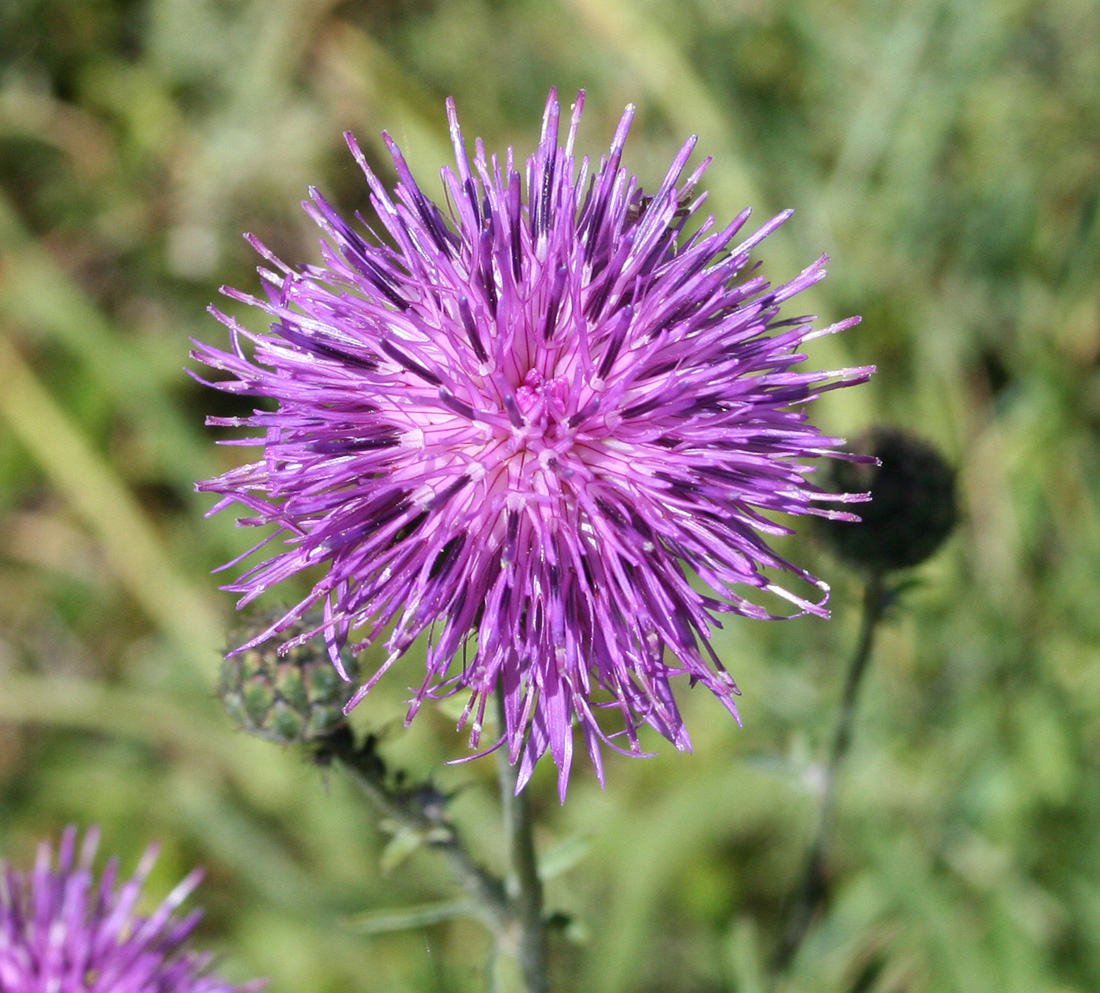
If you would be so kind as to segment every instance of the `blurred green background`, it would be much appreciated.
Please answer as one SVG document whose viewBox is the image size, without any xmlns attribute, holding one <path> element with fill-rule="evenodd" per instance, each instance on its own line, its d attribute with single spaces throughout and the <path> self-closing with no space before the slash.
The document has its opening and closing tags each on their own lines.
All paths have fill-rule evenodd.
<svg viewBox="0 0 1100 993">
<path fill-rule="evenodd" d="M 883 632 L 865 690 L 829 860 L 834 899 L 784 981 L 766 968 L 813 823 L 821 763 L 857 621 L 858 583 L 805 536 L 784 549 L 834 582 L 834 621 L 731 622 L 715 641 L 745 693 L 740 731 L 703 693 L 682 693 L 696 754 L 610 762 L 606 792 L 581 768 L 560 808 L 551 768 L 535 778 L 542 850 L 585 855 L 549 885 L 549 904 L 574 916 L 584 943 L 556 942 L 560 989 L 600 993 L 1093 991 L 1100 988 L 1100 90 L 1100 6 L 1093 0 L 686 0 L 1 0 L 0 5 L 0 853 L 20 863 L 67 822 L 98 822 L 128 868 L 151 838 L 166 846 L 150 888 L 159 896 L 193 863 L 206 864 L 204 937 L 234 978 L 269 974 L 275 993 L 484 990 L 487 939 L 473 922 L 367 937 L 347 925 L 353 915 L 452 896 L 447 867 L 424 852 L 382 877 L 378 857 L 386 837 L 340 777 L 232 730 L 211 690 L 233 605 L 208 571 L 247 545 L 229 516 L 203 521 L 212 500 L 191 488 L 247 454 L 215 447 L 202 418 L 226 402 L 183 375 L 189 338 L 225 340 L 205 308 L 223 282 L 253 290 L 256 259 L 239 234 L 252 230 L 288 261 L 316 260 L 317 234 L 297 206 L 312 183 L 347 210 L 365 207 L 365 186 L 340 137 L 353 129 L 383 176 L 393 179 L 377 135 L 388 128 L 430 192 L 448 153 L 443 98 L 454 94 L 467 133 L 530 152 L 548 87 L 589 90 L 581 147 L 598 156 L 626 102 L 640 108 L 626 163 L 652 187 L 689 133 L 712 156 L 709 208 L 722 219 L 751 204 L 759 221 L 790 205 L 796 217 L 759 252 L 772 279 L 787 279 L 823 251 L 834 257 L 830 278 L 802 305 L 830 320 L 861 312 L 865 324 L 817 350 L 814 363 L 879 365 L 873 383 L 819 405 L 826 427 L 852 435 L 874 421 L 908 426 L 935 440 L 958 466 L 963 525 Z M 388 760 L 459 792 L 452 809 L 481 859 L 500 867 L 493 762 L 444 766 L 466 750 L 448 715 L 428 711 L 402 731 L 404 685 L 420 683 L 411 658 L 356 712 L 357 725 L 380 732 Z"/>
</svg>

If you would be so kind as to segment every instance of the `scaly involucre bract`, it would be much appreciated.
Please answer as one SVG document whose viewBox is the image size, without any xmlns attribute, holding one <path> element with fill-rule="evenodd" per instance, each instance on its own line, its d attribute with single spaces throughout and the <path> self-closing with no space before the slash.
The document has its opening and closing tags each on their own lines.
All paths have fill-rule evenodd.
<svg viewBox="0 0 1100 993">
<path fill-rule="evenodd" d="M 656 192 L 647 196 L 620 163 L 634 108 L 628 108 L 598 169 L 573 154 L 584 94 L 576 101 L 564 145 L 559 142 L 559 103 L 552 92 L 544 114 L 541 141 L 521 174 L 510 148 L 502 162 L 478 141 L 472 163 L 451 101 L 448 110 L 457 166 L 443 171 L 446 211 L 421 192 L 396 144 L 384 134 L 399 180 L 391 197 L 348 134 L 385 235 L 353 227 L 315 190 L 305 208 L 324 231 L 321 266 L 290 267 L 252 239 L 272 268 L 260 268 L 266 300 L 226 288 L 229 297 L 258 306 L 273 318 L 269 333 L 257 334 L 213 308 L 232 333 L 231 352 L 198 343 L 194 358 L 229 375 L 213 387 L 275 402 L 247 418 L 209 418 L 209 424 L 260 428 L 261 437 L 231 442 L 263 446 L 263 459 L 199 485 L 251 510 L 243 524 L 272 525 L 285 546 L 230 586 L 246 603 L 302 570 L 324 565 L 324 575 L 305 599 L 256 640 L 277 636 L 316 604 L 324 604 L 323 633 L 336 666 L 346 644 L 355 652 L 383 638 L 389 655 L 352 701 L 353 707 L 422 634 L 427 638 L 427 674 L 411 702 L 410 719 L 425 699 L 465 691 L 472 747 L 478 747 L 489 697 L 504 695 L 503 741 L 524 785 L 542 753 L 552 752 L 564 798 L 577 723 L 602 781 L 600 744 L 620 735 L 624 752 L 641 754 L 638 729 L 648 723 L 681 749 L 690 746 L 669 682 L 677 674 L 706 685 L 736 717 L 735 685 L 708 642 L 718 612 L 771 617 L 743 595 L 746 588 L 784 596 L 800 612 L 822 613 L 825 585 L 774 554 L 762 536 L 787 532 L 770 513 L 821 514 L 820 501 L 846 499 L 811 486 L 805 462 L 841 446 L 807 421 L 802 407 L 822 391 L 864 380 L 871 370 L 796 371 L 807 339 L 853 326 L 855 319 L 814 331 L 810 318 L 779 319 L 780 304 L 825 275 L 823 257 L 786 284 L 772 288 L 750 263 L 750 251 L 789 216 L 785 212 L 735 246 L 748 210 L 719 230 L 710 217 L 688 235 L 684 225 L 704 200 L 692 193 L 707 163 L 682 179 L 695 139 L 683 146 Z M 789 571 L 821 591 L 814 602 L 788 592 L 765 576 L 765 569 Z M 601 728 L 600 710 L 615 711 L 617 728 Z"/>
</svg>

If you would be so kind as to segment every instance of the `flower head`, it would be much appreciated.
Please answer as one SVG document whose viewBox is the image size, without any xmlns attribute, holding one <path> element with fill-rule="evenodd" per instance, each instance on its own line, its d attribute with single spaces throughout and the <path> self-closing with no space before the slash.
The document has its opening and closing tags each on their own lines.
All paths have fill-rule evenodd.
<svg viewBox="0 0 1100 993">
<path fill-rule="evenodd" d="M 135 912 L 143 885 L 157 854 L 153 846 L 146 852 L 133 878 L 117 886 L 118 860 L 111 859 L 98 882 L 91 869 L 98 843 L 98 831 L 88 830 L 77 857 L 77 831 L 70 827 L 63 833 L 55 868 L 50 844 L 42 842 L 34 871 L 23 873 L 3 863 L 0 870 L 0 989 L 7 993 L 244 993 L 261 989 L 262 984 L 234 985 L 209 973 L 210 955 L 189 950 L 187 942 L 202 913 L 195 910 L 181 917 L 175 912 L 200 881 L 201 871 L 190 873 L 148 918 Z"/>
<path fill-rule="evenodd" d="M 457 169 L 443 169 L 446 211 L 421 192 L 396 144 L 384 134 L 399 180 L 392 197 L 347 135 L 387 238 L 351 227 L 316 190 L 304 208 L 324 231 L 322 266 L 289 267 L 253 239 L 272 269 L 260 268 L 266 300 L 226 288 L 227 296 L 261 307 L 273 320 L 268 334 L 255 334 L 213 308 L 232 333 L 231 352 L 198 343 L 194 358 L 231 376 L 210 386 L 275 402 L 244 419 L 209 418 L 209 424 L 257 428 L 264 458 L 199 485 L 251 510 L 243 525 L 273 524 L 285 547 L 229 586 L 248 602 L 295 573 L 321 565 L 325 573 L 305 599 L 255 640 L 280 635 L 314 605 L 324 604 L 324 621 L 289 644 L 323 633 L 336 666 L 347 642 L 354 652 L 384 637 L 388 657 L 351 700 L 353 707 L 422 634 L 427 634 L 427 673 L 411 702 L 410 720 L 425 699 L 465 691 L 472 747 L 478 747 L 487 700 L 497 690 L 505 701 L 502 737 L 524 785 L 542 753 L 551 751 L 564 797 L 577 722 L 602 781 L 600 745 L 621 734 L 627 753 L 641 754 L 638 729 L 647 723 L 682 749 L 690 744 L 669 685 L 677 674 L 708 686 L 735 716 L 735 685 L 707 641 L 719 613 L 772 616 L 744 595 L 745 587 L 786 598 L 801 612 L 824 613 L 822 605 L 783 590 L 763 570 L 787 570 L 824 592 L 828 587 L 771 552 L 762 535 L 787 532 L 768 513 L 829 514 L 818 502 L 847 499 L 810 486 L 804 462 L 842 445 L 807 422 L 802 407 L 822 391 L 867 379 L 870 369 L 796 372 L 807 339 L 853 326 L 857 318 L 815 332 L 809 318 L 779 319 L 780 304 L 825 275 L 823 257 L 787 284 L 772 288 L 750 263 L 750 251 L 789 216 L 785 212 L 736 245 L 747 210 L 722 229 L 709 217 L 690 235 L 684 227 L 705 199 L 694 191 L 707 162 L 683 179 L 695 140 L 683 146 L 656 192 L 647 195 L 620 164 L 634 109 L 628 108 L 600 165 L 573 156 L 584 94 L 573 108 L 565 143 L 559 143 L 559 103 L 551 92 L 537 149 L 522 168 L 510 150 L 499 160 L 478 143 L 471 163 L 452 101 L 447 104 Z M 618 727 L 608 734 L 596 717 L 613 710 Z"/>
<path fill-rule="evenodd" d="M 860 522 L 824 520 L 818 522 L 820 535 L 847 562 L 868 573 L 880 575 L 922 563 L 938 550 L 957 524 L 958 511 L 955 493 L 955 471 L 936 447 L 929 442 L 900 429 L 879 425 L 855 440 L 850 450 L 866 454 L 861 458 L 836 462 L 829 477 L 836 485 L 868 492 L 872 501 L 862 513 Z"/>
</svg>

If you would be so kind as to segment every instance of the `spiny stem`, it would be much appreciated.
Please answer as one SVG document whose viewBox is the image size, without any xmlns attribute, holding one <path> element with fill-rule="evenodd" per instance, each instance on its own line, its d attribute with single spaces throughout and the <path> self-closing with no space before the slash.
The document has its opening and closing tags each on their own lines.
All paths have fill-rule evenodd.
<svg viewBox="0 0 1100 993">
<path fill-rule="evenodd" d="M 404 828 L 423 834 L 429 847 L 441 852 L 449 862 L 456 877 L 471 899 L 472 905 L 499 941 L 511 930 L 514 913 L 502 882 L 475 861 L 467 850 L 456 828 L 442 813 L 430 813 L 418 789 L 400 789 L 390 784 L 384 764 L 373 748 L 371 739 L 358 748 L 351 732 L 346 726 L 324 740 L 324 749 L 328 755 L 340 761 L 363 793 L 382 815 Z"/>
<path fill-rule="evenodd" d="M 425 797 L 425 788 L 394 785 L 370 738 L 358 747 L 351 731 L 345 726 L 325 739 L 319 755 L 340 762 L 369 801 L 390 821 L 424 836 L 425 844 L 443 854 L 471 900 L 471 908 L 479 914 L 494 935 L 496 950 L 514 949 L 524 977 L 524 993 L 549 993 L 547 931 L 543 913 L 542 883 L 538 873 L 530 803 L 526 792 L 516 794 L 516 771 L 509 762 L 506 748 L 501 748 L 500 773 L 504 826 L 516 888 L 515 896 L 510 896 L 503 882 L 472 859 L 454 825 L 447 818 L 437 795 Z M 499 693 L 501 727 L 504 723 L 503 703 Z"/>
<path fill-rule="evenodd" d="M 791 962 L 811 924 L 825 899 L 827 889 L 824 866 L 825 845 L 836 804 L 838 773 L 850 746 L 858 695 L 871 655 L 875 631 L 890 598 L 881 573 L 876 572 L 869 577 L 864 593 L 861 626 L 857 645 L 850 661 L 840 706 L 840 711 L 825 774 L 823 796 L 819 810 L 813 842 L 810 848 L 795 903 L 788 918 L 788 924 L 775 957 L 775 967 L 782 970 Z"/>
<path fill-rule="evenodd" d="M 511 866 L 517 889 L 513 902 L 516 921 L 519 927 L 518 955 L 525 982 L 526 993 L 549 993 L 548 952 L 546 924 L 543 912 L 543 894 L 534 841 L 533 820 L 528 791 L 516 792 L 517 770 L 510 762 L 507 746 L 503 744 L 498 751 L 498 764 L 505 832 L 508 840 Z M 498 684 L 497 695 L 499 724 L 502 734 L 506 724 L 503 692 Z"/>
</svg>

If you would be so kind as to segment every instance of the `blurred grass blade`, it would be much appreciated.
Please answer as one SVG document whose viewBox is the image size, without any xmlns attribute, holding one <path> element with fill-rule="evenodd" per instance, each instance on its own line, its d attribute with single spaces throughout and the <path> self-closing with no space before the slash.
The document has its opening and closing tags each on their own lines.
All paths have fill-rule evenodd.
<svg viewBox="0 0 1100 993">
<path fill-rule="evenodd" d="M 0 248 L 5 260 L 0 272 L 0 314 L 32 336 L 45 334 L 59 341 L 82 362 L 100 390 L 124 411 L 155 458 L 157 469 L 188 493 L 195 476 L 217 474 L 211 447 L 203 441 L 196 426 L 184 418 L 165 387 L 179 381 L 187 343 L 180 340 L 178 354 L 170 351 L 168 359 L 145 347 L 133 337 L 125 341 L 65 271 L 28 235 L 7 199 L 0 190 Z"/>
<path fill-rule="evenodd" d="M 760 945 L 758 928 L 752 918 L 743 916 L 735 919 L 731 926 L 724 943 L 725 963 L 730 982 L 730 989 L 736 993 L 765 993 L 764 970 Z"/>
<path fill-rule="evenodd" d="M 84 679 L 47 677 L 9 674 L 0 679 L 0 724 L 44 724 L 67 727 L 111 736 L 132 735 L 145 741 L 220 762 L 219 736 L 225 733 L 225 726 L 205 719 L 193 708 L 175 704 L 163 697 Z"/>
<path fill-rule="evenodd" d="M 171 555 L 140 506 L 109 464 L 97 453 L 82 432 L 46 390 L 4 332 L 0 331 L 0 415 L 99 541 L 120 582 L 151 619 L 175 644 L 183 656 L 205 671 L 223 642 L 223 624 L 214 606 L 174 565 Z"/>
</svg>

